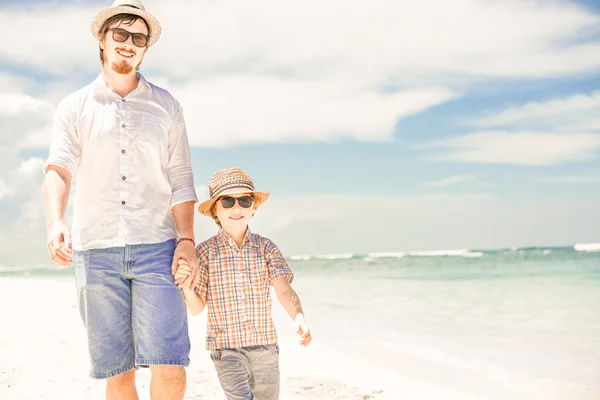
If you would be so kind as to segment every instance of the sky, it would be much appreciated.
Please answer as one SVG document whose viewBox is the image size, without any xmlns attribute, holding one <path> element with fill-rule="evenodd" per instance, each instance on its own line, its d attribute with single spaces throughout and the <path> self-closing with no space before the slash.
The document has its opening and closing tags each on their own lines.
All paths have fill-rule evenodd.
<svg viewBox="0 0 600 400">
<path fill-rule="evenodd" d="M 371 0 L 287 1 L 146 0 L 146 8 L 160 20 L 163 31 L 160 40 L 148 50 L 140 70 L 148 80 L 170 91 L 183 105 L 190 142 L 195 183 L 200 199 L 206 199 L 209 176 L 221 168 L 239 167 L 251 174 L 258 189 L 272 195 L 256 214 L 250 229 L 275 241 L 285 254 L 330 254 L 567 245 L 600 242 L 600 5 L 595 1 L 515 1 L 455 0 L 437 1 Z M 41 167 L 48 154 L 54 110 L 61 98 L 90 83 L 100 72 L 96 42 L 89 30 L 92 19 L 110 1 L 0 0 L 0 12 L 0 174 L 0 265 L 48 264 L 42 192 L 43 176 Z M 212 220 L 196 214 L 196 236 L 203 240 L 216 232 Z M 65 219 L 70 222 L 71 206 Z"/>
</svg>

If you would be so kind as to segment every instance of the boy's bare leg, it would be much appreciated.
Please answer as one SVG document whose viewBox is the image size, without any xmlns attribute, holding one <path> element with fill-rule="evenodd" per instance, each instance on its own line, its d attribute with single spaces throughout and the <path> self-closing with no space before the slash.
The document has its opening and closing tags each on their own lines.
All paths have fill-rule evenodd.
<svg viewBox="0 0 600 400">
<path fill-rule="evenodd" d="M 152 376 L 150 386 L 150 396 L 152 400 L 182 400 L 184 397 L 186 386 L 186 373 L 184 367 L 180 366 L 162 365 L 155 366 L 150 366 L 152 372 Z"/>
<path fill-rule="evenodd" d="M 139 398 L 136 390 L 135 379 L 135 370 L 131 370 L 129 371 L 107 379 L 106 392 L 106 400 L 139 400 Z"/>
</svg>

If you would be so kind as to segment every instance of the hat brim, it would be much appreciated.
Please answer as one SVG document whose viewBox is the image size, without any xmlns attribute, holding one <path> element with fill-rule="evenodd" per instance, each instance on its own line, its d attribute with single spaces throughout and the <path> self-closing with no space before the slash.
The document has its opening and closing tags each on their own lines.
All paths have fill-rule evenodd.
<svg viewBox="0 0 600 400">
<path fill-rule="evenodd" d="M 252 194 L 254 198 L 254 207 L 257 208 L 266 201 L 270 194 L 269 192 L 264 192 L 252 191 L 247 189 L 241 188 L 233 188 L 224 191 L 214 198 L 205 201 L 201 203 L 198 207 L 198 211 L 204 215 L 210 217 L 214 216 L 211 213 L 211 209 L 215 202 L 220 198 L 227 195 L 240 194 Z"/>
<path fill-rule="evenodd" d="M 93 35 L 97 40 L 101 40 L 103 32 L 99 32 L 105 21 L 114 16 L 120 14 L 131 14 L 136 15 L 144 19 L 149 26 L 150 34 L 150 38 L 148 41 L 147 47 L 152 46 L 159 38 L 161 34 L 161 26 L 158 20 L 154 16 L 147 12 L 133 7 L 125 6 L 119 6 L 106 9 L 97 14 L 92 23 L 90 29 Z"/>
</svg>

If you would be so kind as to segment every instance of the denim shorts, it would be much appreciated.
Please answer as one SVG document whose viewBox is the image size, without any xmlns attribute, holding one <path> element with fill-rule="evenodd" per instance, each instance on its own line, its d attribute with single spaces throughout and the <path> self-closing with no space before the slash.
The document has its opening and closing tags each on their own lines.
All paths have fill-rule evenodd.
<svg viewBox="0 0 600 400">
<path fill-rule="evenodd" d="M 276 343 L 263 346 L 254 346 L 231 349 L 224 349 L 212 350 L 210 354 L 215 367 L 222 387 L 228 400 L 278 400 L 280 388 L 279 348 Z"/>
<path fill-rule="evenodd" d="M 75 251 L 73 258 L 78 292 L 79 310 L 86 330 L 91 368 L 90 377 L 96 379 L 109 378 L 135 368 L 153 365 L 170 365 L 189 366 L 190 341 L 188 334 L 187 313 L 182 293 L 174 283 L 174 278 L 171 273 L 171 266 L 176 245 L 175 240 L 169 240 L 163 243 L 131 245 L 120 247 Z"/>
</svg>

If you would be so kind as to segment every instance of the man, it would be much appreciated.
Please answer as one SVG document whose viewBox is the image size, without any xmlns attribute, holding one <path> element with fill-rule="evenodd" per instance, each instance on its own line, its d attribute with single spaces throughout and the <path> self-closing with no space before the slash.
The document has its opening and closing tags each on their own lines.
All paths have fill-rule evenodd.
<svg viewBox="0 0 600 400">
<path fill-rule="evenodd" d="M 146 81 L 138 70 L 147 49 L 159 39 L 161 30 L 158 20 L 147 12 L 140 0 L 116 0 L 111 6 L 98 14 L 90 27 L 98 42 L 103 72 L 94 82 L 63 99 L 56 110 L 50 153 L 44 168 L 46 174 L 44 190 L 48 235 L 48 249 L 52 260 L 61 265 L 74 263 L 80 311 L 87 333 L 92 379 L 107 379 L 106 399 L 136 399 L 135 370 L 139 367 L 150 367 L 152 374 L 150 393 L 152 399 L 183 399 L 186 381 L 184 366 L 188 366 L 190 346 L 184 300 L 174 281 L 173 275 L 179 259 L 188 262 L 197 270 L 193 225 L 194 205 L 197 200 L 193 182 L 188 140 L 181 106 L 168 92 Z M 71 185 L 76 177 L 76 184 L 72 237 L 63 221 Z"/>
</svg>

